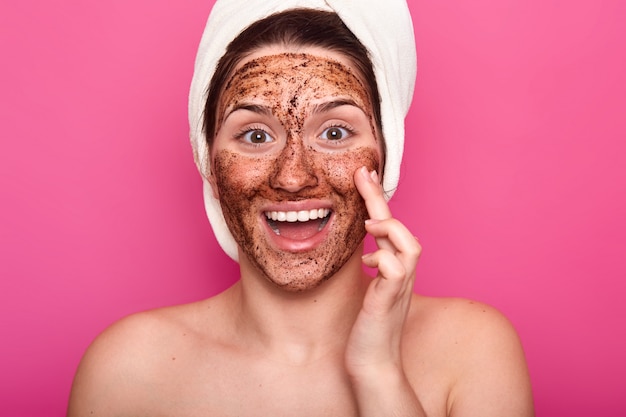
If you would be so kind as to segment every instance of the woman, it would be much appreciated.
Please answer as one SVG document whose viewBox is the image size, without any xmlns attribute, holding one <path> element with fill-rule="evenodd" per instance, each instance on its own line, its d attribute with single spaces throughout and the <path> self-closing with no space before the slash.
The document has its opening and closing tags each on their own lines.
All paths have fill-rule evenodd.
<svg viewBox="0 0 626 417">
<path fill-rule="evenodd" d="M 205 181 L 206 209 L 220 243 L 240 264 L 241 280 L 223 293 L 204 301 L 137 314 L 120 321 L 99 336 L 83 359 L 74 384 L 68 415 L 221 415 L 500 416 L 529 416 L 533 414 L 528 377 L 519 341 L 508 322 L 490 307 L 462 300 L 435 299 L 412 294 L 415 269 L 421 248 L 410 232 L 392 216 L 386 202 L 397 182 L 403 135 L 402 120 L 410 103 L 415 65 L 411 24 L 403 1 L 352 5 L 347 2 L 266 2 L 257 6 L 226 0 L 215 5 L 199 52 L 190 99 L 190 116 L 195 158 Z M 374 236 L 379 249 L 363 256 L 363 238 L 367 232 Z M 373 279 L 362 270 L 362 263 L 379 271 Z"/>
</svg>

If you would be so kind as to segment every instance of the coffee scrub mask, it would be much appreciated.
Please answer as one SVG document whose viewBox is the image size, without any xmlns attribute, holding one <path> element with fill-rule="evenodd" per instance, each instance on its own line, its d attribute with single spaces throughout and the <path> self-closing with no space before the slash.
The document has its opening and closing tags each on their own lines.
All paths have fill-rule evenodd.
<svg viewBox="0 0 626 417">
<path fill-rule="evenodd" d="M 354 172 L 364 165 L 370 170 L 378 170 L 380 163 L 380 145 L 373 125 L 371 105 L 365 88 L 349 67 L 332 58 L 300 53 L 285 53 L 255 58 L 246 63 L 233 74 L 221 97 L 218 116 L 219 126 L 212 151 L 212 184 L 231 234 L 247 259 L 273 283 L 287 290 L 298 291 L 314 288 L 339 270 L 359 246 L 365 235 L 364 222 L 368 215 L 365 205 L 354 184 Z M 287 221 L 287 217 L 294 207 L 314 213 L 313 218 L 305 213 L 299 221 Z"/>
</svg>

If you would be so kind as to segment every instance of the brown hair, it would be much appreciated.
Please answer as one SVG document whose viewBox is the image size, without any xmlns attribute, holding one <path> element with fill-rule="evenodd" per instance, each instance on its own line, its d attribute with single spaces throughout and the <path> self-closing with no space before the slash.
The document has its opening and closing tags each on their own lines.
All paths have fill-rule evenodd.
<svg viewBox="0 0 626 417">
<path fill-rule="evenodd" d="M 323 48 L 340 53 L 349 59 L 359 73 L 368 91 L 373 106 L 374 118 L 379 134 L 382 135 L 382 124 L 380 110 L 380 99 L 373 67 L 366 48 L 347 27 L 335 13 L 313 9 L 297 8 L 274 14 L 253 23 L 240 33 L 228 46 L 226 52 L 219 61 L 210 83 L 204 111 L 203 128 L 209 149 L 215 135 L 218 101 L 224 87 L 238 63 L 249 54 L 262 47 L 274 45 L 312 46 Z M 384 139 L 382 145 L 384 155 Z"/>
</svg>

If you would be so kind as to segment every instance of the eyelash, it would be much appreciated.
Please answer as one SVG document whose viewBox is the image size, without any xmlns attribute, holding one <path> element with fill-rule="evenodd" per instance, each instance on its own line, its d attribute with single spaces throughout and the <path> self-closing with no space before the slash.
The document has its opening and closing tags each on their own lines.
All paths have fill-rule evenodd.
<svg viewBox="0 0 626 417">
<path fill-rule="evenodd" d="M 346 124 L 342 123 L 333 123 L 323 128 L 322 134 L 328 130 L 334 128 L 340 128 L 346 130 L 348 133 L 347 137 L 343 137 L 335 140 L 322 138 L 320 134 L 320 139 L 332 144 L 337 145 L 342 143 L 351 137 L 355 134 L 355 129 L 350 126 Z"/>
<path fill-rule="evenodd" d="M 269 142 L 260 143 L 256 143 L 243 139 L 246 135 L 254 131 L 261 131 L 265 133 L 269 138 L 273 140 L 273 137 L 263 128 L 259 126 L 254 126 L 249 126 L 242 129 L 234 135 L 234 138 L 240 141 L 245 145 L 257 148 Z"/>
<path fill-rule="evenodd" d="M 242 129 L 234 135 L 234 138 L 240 141 L 247 146 L 257 148 L 264 144 L 269 142 L 256 143 L 243 139 L 246 135 L 254 131 L 261 131 L 265 133 L 269 138 L 273 140 L 273 137 L 262 127 L 253 125 Z M 338 128 L 346 130 L 348 134 L 347 136 L 342 138 L 333 140 L 324 138 L 320 134 L 320 139 L 328 143 L 335 145 L 341 144 L 355 134 L 354 129 L 350 126 L 346 124 L 342 123 L 333 123 L 323 128 L 322 134 L 328 130 L 334 128 Z"/>
</svg>

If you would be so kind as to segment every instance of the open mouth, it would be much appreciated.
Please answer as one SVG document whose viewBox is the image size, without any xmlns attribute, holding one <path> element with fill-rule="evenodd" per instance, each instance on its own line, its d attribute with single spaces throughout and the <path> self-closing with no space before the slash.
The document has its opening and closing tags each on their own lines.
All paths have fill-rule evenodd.
<svg viewBox="0 0 626 417">
<path fill-rule="evenodd" d="M 267 223 L 276 235 L 293 240 L 304 240 L 313 236 L 323 229 L 330 219 L 331 210 L 326 208 L 297 211 L 269 211 L 265 212 Z"/>
</svg>

